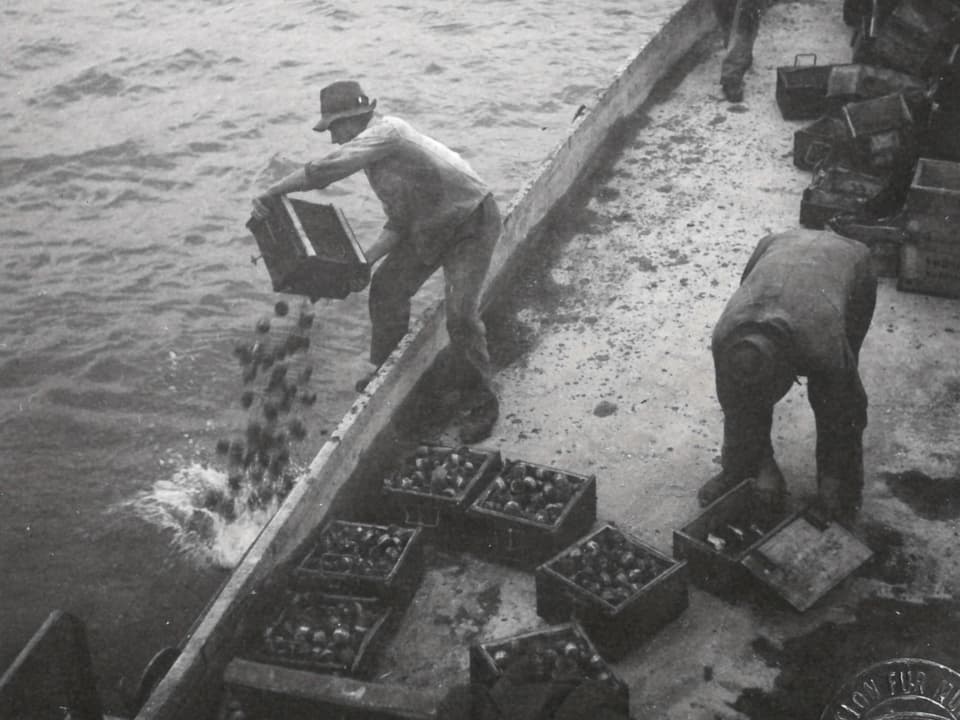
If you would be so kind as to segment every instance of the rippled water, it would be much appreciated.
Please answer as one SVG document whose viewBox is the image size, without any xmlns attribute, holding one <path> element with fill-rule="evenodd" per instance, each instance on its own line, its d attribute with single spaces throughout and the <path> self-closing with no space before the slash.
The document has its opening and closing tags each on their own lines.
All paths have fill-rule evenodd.
<svg viewBox="0 0 960 720">
<path fill-rule="evenodd" d="M 308 0 L 274 3 L 207 0 L 7 0 L 0 12 L 0 233 L 2 237 L 0 341 L 0 669 L 8 663 L 53 608 L 69 610 L 86 620 L 107 708 L 121 711 L 120 678 L 132 683 L 155 650 L 178 642 L 264 520 L 263 514 L 190 532 L 196 492 L 224 482 L 213 449 L 218 438 L 240 430 L 239 371 L 231 352 L 275 302 L 264 267 L 250 263 L 256 247 L 244 227 L 251 197 L 299 163 L 330 148 L 328 137 L 311 133 L 323 84 L 347 77 L 358 79 L 384 112 L 398 114 L 463 154 L 490 183 L 504 206 L 566 132 L 580 104 L 589 104 L 680 0 L 516 0 L 392 2 Z M 369 338 L 364 295 L 339 303 L 317 303 L 318 324 L 313 333 L 314 387 L 322 396 L 308 418 L 309 434 L 295 459 L 306 463 L 353 400 L 352 382 Z M 379 204 L 359 175 L 311 197 L 341 206 L 363 243 L 383 222 Z M 420 309 L 438 293 L 434 283 L 417 300 Z"/>
</svg>

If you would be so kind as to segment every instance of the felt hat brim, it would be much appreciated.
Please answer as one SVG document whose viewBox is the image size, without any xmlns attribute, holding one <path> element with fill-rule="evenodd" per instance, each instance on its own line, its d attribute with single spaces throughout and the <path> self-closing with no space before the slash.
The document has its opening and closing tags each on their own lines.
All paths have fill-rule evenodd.
<svg viewBox="0 0 960 720">
<path fill-rule="evenodd" d="M 375 109 L 377 102 L 375 98 L 366 106 L 338 112 L 323 114 L 320 120 L 312 129 L 317 132 L 323 132 L 329 129 L 330 125 L 338 120 L 367 114 L 371 112 Z"/>
</svg>

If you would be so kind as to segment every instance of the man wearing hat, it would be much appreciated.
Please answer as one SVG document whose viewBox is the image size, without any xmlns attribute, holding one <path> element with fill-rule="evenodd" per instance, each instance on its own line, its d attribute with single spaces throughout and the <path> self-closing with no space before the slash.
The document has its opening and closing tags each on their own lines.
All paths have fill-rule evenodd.
<svg viewBox="0 0 960 720">
<path fill-rule="evenodd" d="M 863 483 L 862 434 L 867 422 L 867 399 L 858 371 L 859 352 L 873 315 L 877 283 L 867 247 L 828 231 L 797 229 L 764 237 L 757 246 L 742 275 L 741 284 L 727 304 L 715 328 L 712 340 L 717 393 L 724 416 L 722 472 L 706 483 L 697 494 L 701 505 L 707 505 L 748 476 L 757 479 L 757 487 L 773 507 L 783 504 L 785 482 L 774 459 L 770 435 L 775 404 L 787 393 L 799 375 L 808 378 L 808 399 L 815 414 L 818 497 L 822 508 L 838 519 L 851 520 L 859 508 Z"/>
<path fill-rule="evenodd" d="M 354 290 L 360 291 L 370 282 L 369 305 L 372 328 L 370 359 L 374 369 L 356 385 L 362 390 L 408 330 L 412 297 L 439 266 L 444 269 L 446 318 L 456 389 L 467 396 L 460 433 L 462 442 L 471 443 L 486 439 L 497 419 L 500 406 L 493 388 L 484 325 L 478 312 L 481 289 L 503 223 L 491 191 L 462 157 L 438 142 L 422 134 L 401 119 L 375 113 L 376 101 L 369 99 L 356 81 L 339 81 L 321 89 L 321 118 L 313 130 L 328 131 L 339 148 L 284 178 L 267 190 L 266 196 L 323 188 L 362 169 L 383 207 L 387 220 L 376 242 L 364 252 L 370 265 L 385 257 L 371 279 L 366 275 L 355 279 Z M 269 211 L 260 198 L 254 199 L 254 216 L 264 217 Z"/>
</svg>

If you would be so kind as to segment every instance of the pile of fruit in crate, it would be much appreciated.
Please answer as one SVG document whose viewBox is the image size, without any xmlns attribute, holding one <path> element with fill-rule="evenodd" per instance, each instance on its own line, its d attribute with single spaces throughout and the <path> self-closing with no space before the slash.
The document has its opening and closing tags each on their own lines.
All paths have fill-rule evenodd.
<svg viewBox="0 0 960 720">
<path fill-rule="evenodd" d="M 525 518 L 537 523 L 554 524 L 572 498 L 584 483 L 584 479 L 575 475 L 520 461 L 508 461 L 494 479 L 489 492 L 480 505 L 484 509 Z"/>
<path fill-rule="evenodd" d="M 307 570 L 320 570 L 333 573 L 386 576 L 394 569 L 415 531 L 393 525 L 385 527 L 354 523 L 336 522 L 326 528 L 312 552 L 307 556 L 300 568 Z"/>
<path fill-rule="evenodd" d="M 287 593 L 282 604 L 284 608 L 278 619 L 263 630 L 259 651 L 271 659 L 292 664 L 301 664 L 324 670 L 351 670 L 355 668 L 365 640 L 373 633 L 387 612 L 386 608 L 375 600 L 339 597 L 309 592 Z"/>
<path fill-rule="evenodd" d="M 472 451 L 469 447 L 449 448 L 422 445 L 413 454 L 403 459 L 397 468 L 382 480 L 384 488 L 445 496 L 452 498 L 462 495 L 485 459 L 485 455 Z"/>
<path fill-rule="evenodd" d="M 613 605 L 618 605 L 634 595 L 637 591 L 670 567 L 668 563 L 645 552 L 641 548 L 633 546 L 624 535 L 612 527 L 608 527 L 587 541 L 577 544 L 550 563 L 550 567 L 582 588 Z"/>
<path fill-rule="evenodd" d="M 607 664 L 585 638 L 571 628 L 557 632 L 547 631 L 507 640 L 499 644 L 493 643 L 482 646 L 492 660 L 496 670 L 501 673 L 517 663 L 523 663 L 522 670 L 525 675 L 524 680 L 531 682 L 539 682 L 576 677 L 594 680 L 614 686 L 619 686 L 621 682 L 610 670 Z"/>
</svg>

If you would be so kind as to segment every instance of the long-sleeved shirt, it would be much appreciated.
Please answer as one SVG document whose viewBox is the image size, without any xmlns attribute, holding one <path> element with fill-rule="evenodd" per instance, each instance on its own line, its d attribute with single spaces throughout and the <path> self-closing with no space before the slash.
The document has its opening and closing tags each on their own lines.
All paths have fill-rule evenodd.
<svg viewBox="0 0 960 720">
<path fill-rule="evenodd" d="M 385 227 L 399 233 L 403 242 L 413 242 L 418 255 L 425 263 L 433 264 L 442 253 L 458 228 L 491 191 L 463 158 L 440 143 L 419 132 L 399 118 L 375 114 L 364 131 L 323 158 L 307 163 L 305 169 L 307 179 L 312 188 L 321 188 L 363 169 L 388 218 Z"/>
<path fill-rule="evenodd" d="M 829 232 L 797 229 L 766 237 L 758 244 L 743 273 L 741 285 L 730 299 L 712 334 L 715 351 L 723 347 L 727 340 L 746 327 L 768 328 L 788 343 L 791 363 L 800 376 L 856 373 L 855 361 L 851 362 L 848 335 L 853 325 L 868 324 L 870 317 L 858 317 L 866 311 L 862 298 L 864 283 L 873 277 L 869 251 L 864 245 Z"/>
</svg>

